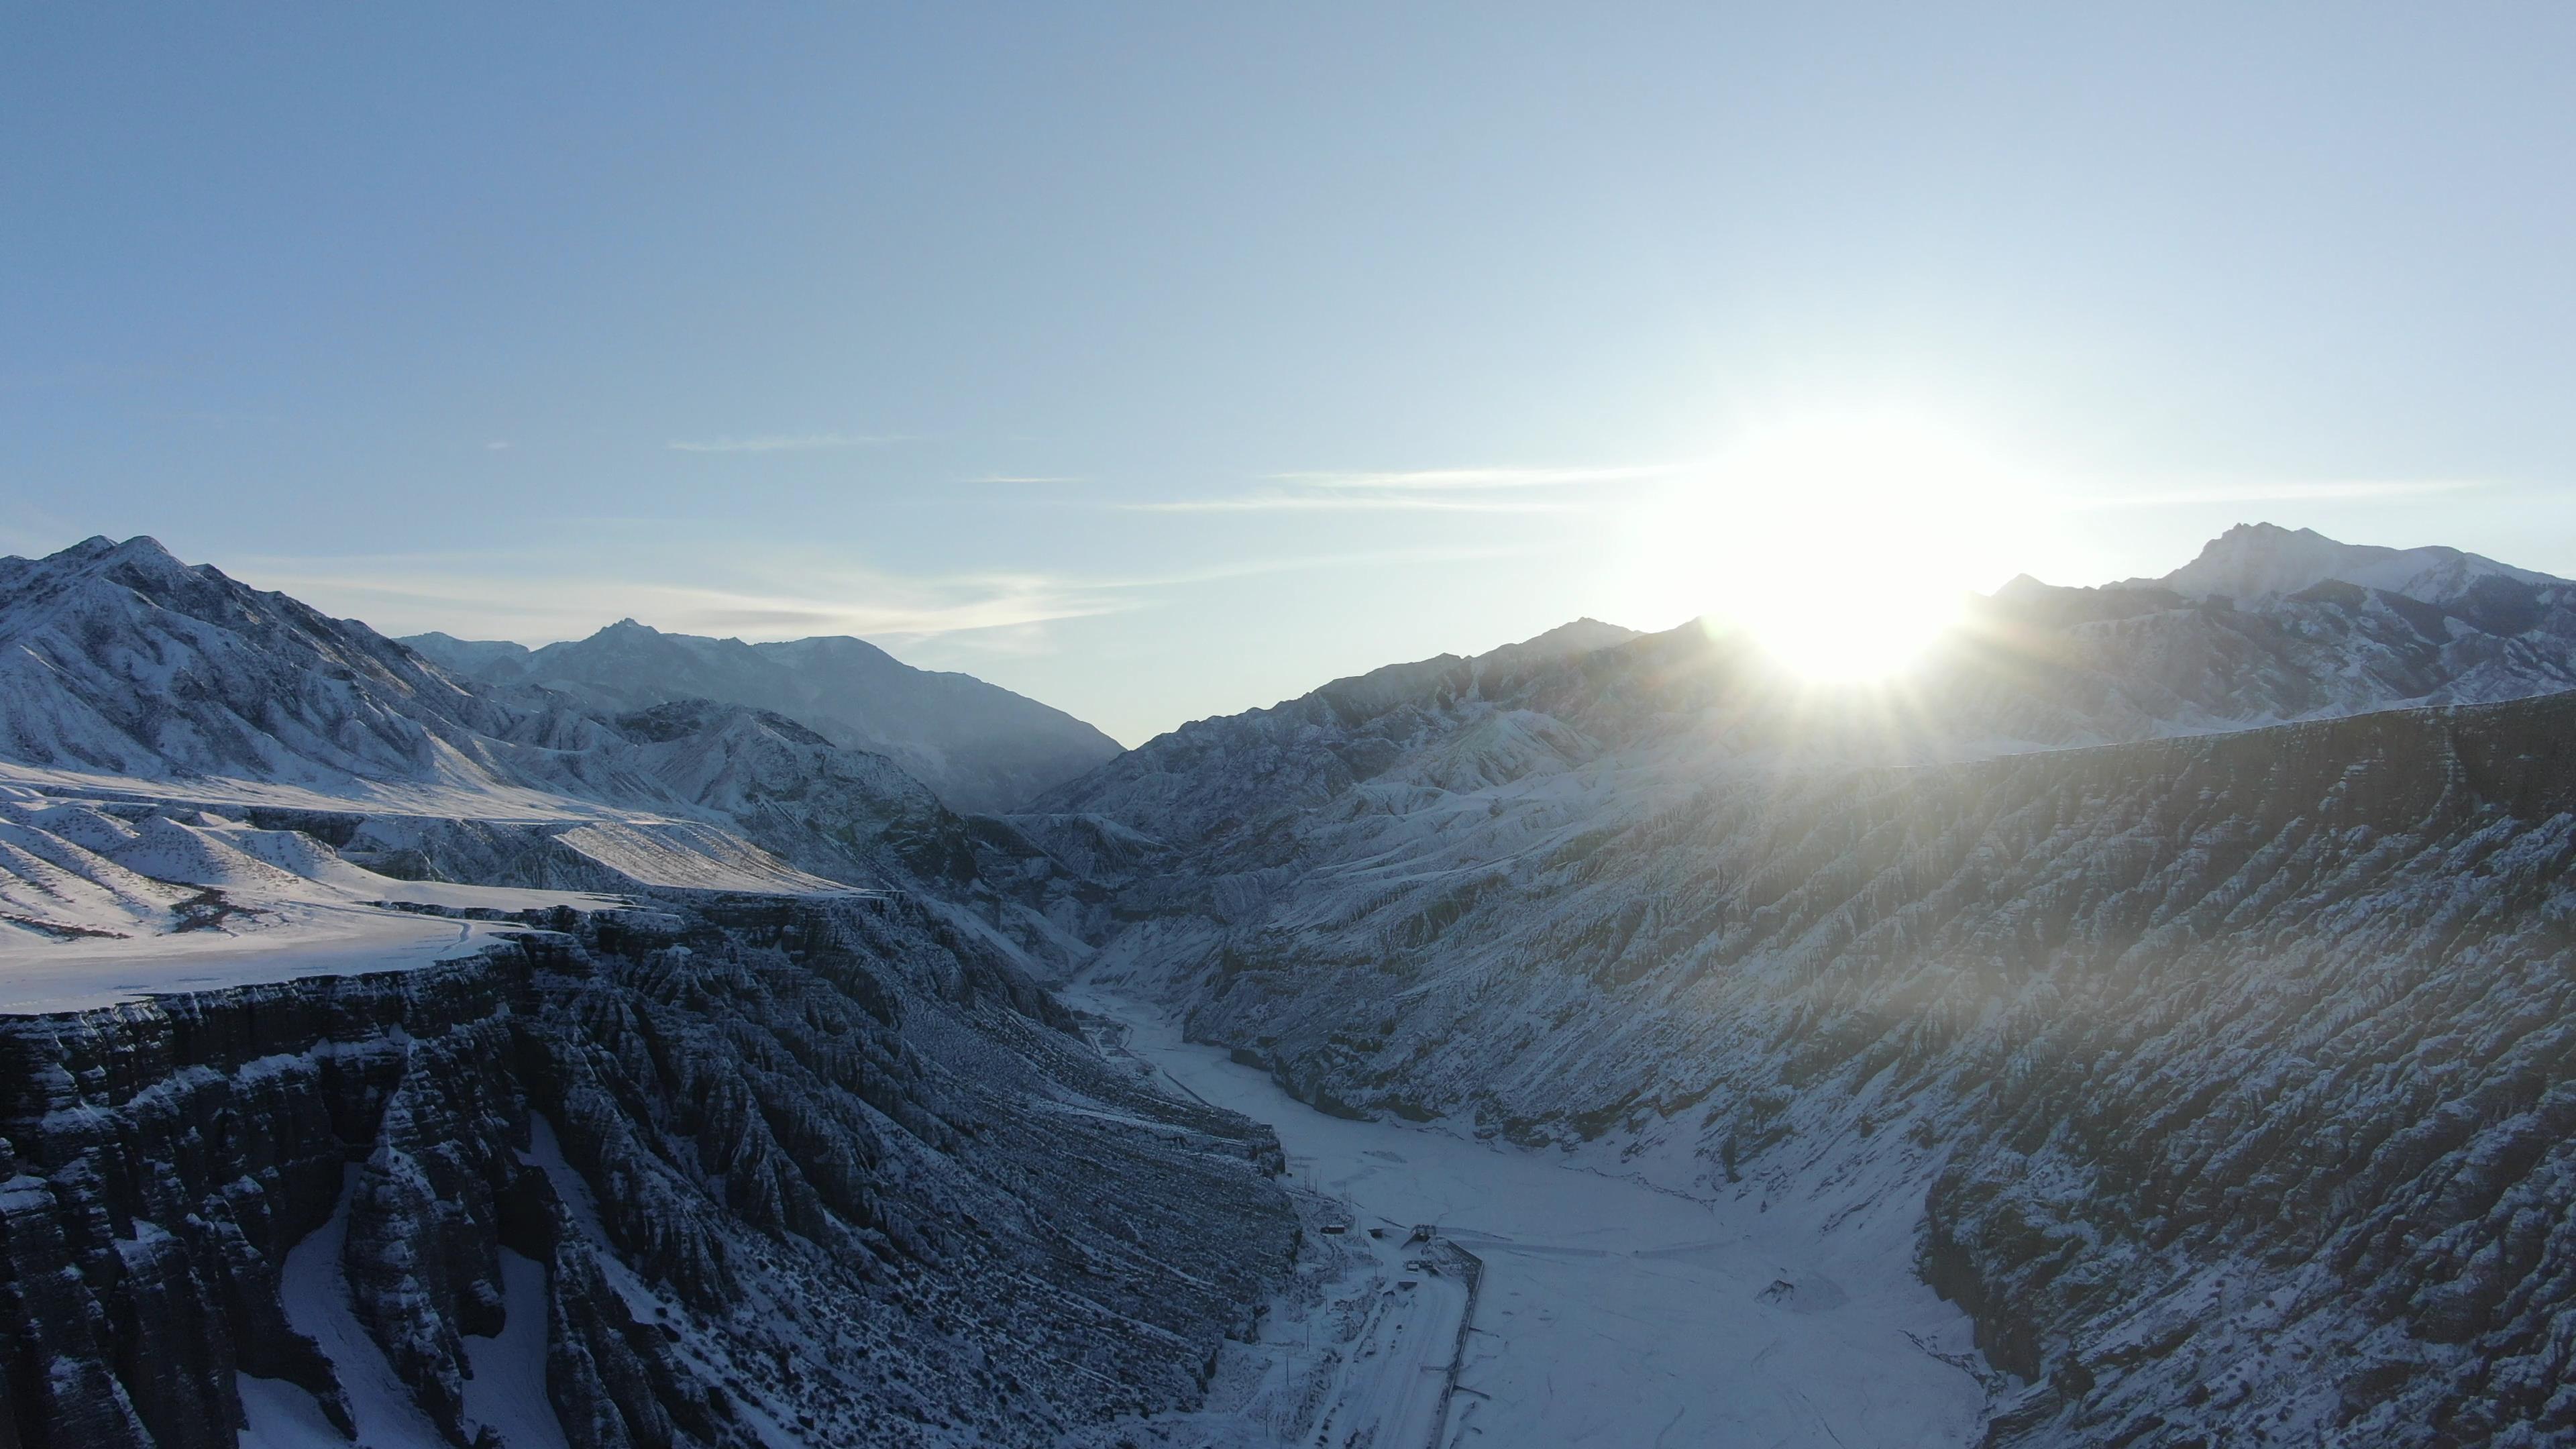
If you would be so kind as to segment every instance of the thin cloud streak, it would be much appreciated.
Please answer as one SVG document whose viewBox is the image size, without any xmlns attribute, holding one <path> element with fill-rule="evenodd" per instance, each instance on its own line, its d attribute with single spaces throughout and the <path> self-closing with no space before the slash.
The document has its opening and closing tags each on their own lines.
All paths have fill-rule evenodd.
<svg viewBox="0 0 2576 1449">
<path fill-rule="evenodd" d="M 2485 479 L 2428 479 L 2424 480 L 2381 480 L 2259 481 L 2229 482 L 2125 494 L 2064 496 L 2061 500 L 2066 507 L 2077 510 L 2163 507 L 2222 503 L 2292 501 L 2358 501 L 2423 497 L 2492 487 Z"/>
<path fill-rule="evenodd" d="M 1481 561 L 1525 557 L 1544 551 L 1523 546 L 1469 547 L 1446 546 L 1426 548 L 1364 551 L 1237 562 L 1166 574 L 1094 581 L 1090 586 L 1105 589 L 1145 589 L 1184 586 L 1277 574 L 1353 566 Z"/>
<path fill-rule="evenodd" d="M 1584 511 L 1580 504 L 1490 499 L 1452 499 L 1380 494 L 1269 494 L 1227 498 L 1112 503 L 1105 506 L 1121 511 L 1159 513 L 1225 513 L 1303 511 L 1424 511 L 1478 513 L 1558 513 Z"/>
<path fill-rule="evenodd" d="M 1501 557 L 1512 550 L 1440 547 L 1246 560 L 1154 575 L 1088 578 L 1042 574 L 985 574 L 936 577 L 816 569 L 781 593 L 597 577 L 568 577 L 492 567 L 511 555 L 433 553 L 321 559 L 244 559 L 238 576 L 306 599 L 329 612 L 362 619 L 391 636 L 438 630 L 465 638 L 508 638 L 532 645 L 589 635 L 611 620 L 631 616 L 668 631 L 772 639 L 848 633 L 882 642 L 948 639 L 981 647 L 977 637 L 1037 629 L 1062 621 L 1156 608 L 1155 592 L 1245 577 L 1341 567 Z"/>
<path fill-rule="evenodd" d="M 830 450 L 874 446 L 902 440 L 902 435 L 875 435 L 832 433 L 725 437 L 703 440 L 676 440 L 666 443 L 666 450 L 702 454 L 761 453 Z"/>
<path fill-rule="evenodd" d="M 1388 471 L 1301 471 L 1266 474 L 1266 482 L 1289 485 L 1288 489 L 1225 497 L 1107 504 L 1123 511 L 1166 513 L 1241 513 L 1311 511 L 1422 511 L 1493 514 L 1584 512 L 1586 505 L 1573 502 L 1537 502 L 1488 496 L 1522 490 L 1630 483 L 1673 477 L 1703 465 L 1685 462 L 1569 467 L 1522 467 L 1490 466 Z"/>
<path fill-rule="evenodd" d="M 1324 489 L 1427 490 L 1480 490 L 1564 486 L 1639 481 L 1672 476 L 1699 466 L 1685 461 L 1632 465 L 1542 468 L 1524 467 L 1473 467 L 1396 471 L 1320 471 L 1290 472 L 1267 475 L 1274 481 Z"/>
<path fill-rule="evenodd" d="M 464 637 L 515 638 L 528 643 L 584 637 L 615 618 L 634 617 L 675 632 L 779 638 L 844 633 L 873 638 L 917 638 L 1046 623 L 1132 609 L 1134 600 L 1053 580 L 926 580 L 883 578 L 847 597 L 777 594 L 610 579 L 541 579 L 467 571 L 361 572 L 332 561 L 310 571 L 258 570 L 257 583 L 303 597 L 332 612 L 355 615 L 394 635 L 437 629 Z"/>
</svg>

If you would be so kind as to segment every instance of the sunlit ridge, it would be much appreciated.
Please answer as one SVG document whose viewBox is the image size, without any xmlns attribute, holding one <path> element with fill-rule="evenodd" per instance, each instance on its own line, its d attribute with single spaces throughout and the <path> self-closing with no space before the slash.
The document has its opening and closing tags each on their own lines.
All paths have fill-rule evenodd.
<svg viewBox="0 0 2576 1449">
<path fill-rule="evenodd" d="M 1742 630 L 1785 667 L 1816 682 L 1868 681 L 1902 671 L 1957 620 L 1969 589 L 2006 557 L 2023 489 L 2013 472 L 1963 431 L 1937 420 L 1897 413 L 1810 415 L 1749 432 L 1719 454 L 1703 475 L 1678 483 L 1649 521 L 1636 551 L 1642 587 L 1721 630 Z"/>
</svg>

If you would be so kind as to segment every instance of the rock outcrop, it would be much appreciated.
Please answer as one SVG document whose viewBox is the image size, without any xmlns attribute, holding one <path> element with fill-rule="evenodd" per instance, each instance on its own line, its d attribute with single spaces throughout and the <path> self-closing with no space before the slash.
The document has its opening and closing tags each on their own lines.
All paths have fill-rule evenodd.
<svg viewBox="0 0 2576 1449">
<path fill-rule="evenodd" d="M 572 1449 L 768 1442 L 1045 1444 L 1070 1424 L 1190 1404 L 1223 1336 L 1241 1332 L 1295 1248 L 1275 1140 L 1250 1122 L 1159 1094 L 1112 1071 L 1029 979 L 925 908 L 894 897 L 809 901 L 743 897 L 664 902 L 662 910 L 550 916 L 509 946 L 422 970 L 244 987 L 77 1014 L 0 1021 L 0 1436 L 22 1446 L 227 1447 L 245 1420 L 240 1375 L 292 1385 L 334 1423 L 389 1441 L 409 1415 L 460 1447 L 505 1437 L 476 1409 L 474 1367 L 517 1313 L 541 1314 L 544 1392 Z M 534 1296 L 509 1291 L 513 1257 L 543 1268 Z M 359 1330 L 324 1349 L 336 1302 Z"/>
</svg>

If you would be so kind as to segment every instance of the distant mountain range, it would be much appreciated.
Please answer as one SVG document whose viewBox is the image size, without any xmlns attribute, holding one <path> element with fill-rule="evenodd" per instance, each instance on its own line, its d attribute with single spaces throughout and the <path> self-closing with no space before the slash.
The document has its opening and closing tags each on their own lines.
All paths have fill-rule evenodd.
<svg viewBox="0 0 2576 1449">
<path fill-rule="evenodd" d="M 56 1367 L 7 1381 L 20 1442 L 222 1447 L 240 1396 L 290 1383 L 341 1426 L 391 1404 L 464 1444 L 487 1422 L 460 1370 L 512 1300 L 566 1374 L 553 1411 L 574 1449 L 691 1442 L 1055 1443 L 1120 1411 L 1195 1403 L 1216 1350 L 1294 1270 L 1275 1141 L 1109 1067 L 1040 983 L 1072 976 L 1144 994 L 1324 1112 L 1430 1121 L 1702 1198 L 1752 1195 L 1827 1245 L 1851 1288 L 1921 1277 L 1974 1320 L 1992 1446 L 2566 1443 L 2576 1421 L 2576 584 L 2449 549 L 2376 549 L 2249 524 L 2162 578 L 2074 589 L 2015 579 L 1898 678 L 1820 686 L 1723 628 L 1643 634 L 1586 619 L 1489 653 L 1396 664 L 1120 751 L 1076 720 L 967 678 L 914 671 L 854 639 L 756 646 L 621 625 L 543 651 L 429 635 L 399 643 L 132 539 L 0 562 L 0 967 L 78 1001 L 147 956 L 194 993 L 102 1013 L 0 1017 L 0 1162 L 48 1186 L 0 1196 L 27 1328 L 0 1320 L 0 1357 Z M 284 1326 L 327 1297 L 368 1315 L 329 1351 Z M 334 987 L 380 941 L 423 974 Z M 338 1258 L 285 1258 L 321 1232 L 346 1234 Z"/>
<path fill-rule="evenodd" d="M 1004 811 L 1118 754 L 1121 748 L 1102 732 L 1063 712 L 967 675 L 917 670 L 858 638 L 822 637 L 760 644 L 662 632 L 628 618 L 583 639 L 531 649 L 505 641 L 462 641 L 438 632 L 399 640 L 455 674 L 492 683 L 542 686 L 600 710 L 622 711 L 691 697 L 751 707 L 791 717 L 839 745 L 887 756 L 933 789 L 953 809 L 968 813 Z"/>
<path fill-rule="evenodd" d="M 2097 588 L 2061 588 L 2022 577 L 1984 598 L 1912 673 L 1885 684 L 1820 687 L 1794 676 L 1748 637 L 1692 624 L 1651 637 L 1586 620 L 1477 657 L 1442 656 L 1337 681 L 1274 707 L 1190 723 L 1042 796 L 1031 815 L 1105 815 L 1158 838 L 1206 839 L 1234 829 L 1259 835 L 1365 784 L 1380 792 L 1461 791 L 1614 759 L 1672 782 L 1795 765 L 1909 764 L 2242 729 L 2405 706 L 2506 700 L 2576 688 L 2576 584 L 2446 549 L 2390 550 L 2340 545 L 2313 533 L 2257 524 L 2233 529 L 2172 575 Z M 1643 810 L 1657 795 L 1640 787 L 1618 797 Z M 2404 595 L 2370 580 L 2406 582 L 2424 593 Z"/>
</svg>

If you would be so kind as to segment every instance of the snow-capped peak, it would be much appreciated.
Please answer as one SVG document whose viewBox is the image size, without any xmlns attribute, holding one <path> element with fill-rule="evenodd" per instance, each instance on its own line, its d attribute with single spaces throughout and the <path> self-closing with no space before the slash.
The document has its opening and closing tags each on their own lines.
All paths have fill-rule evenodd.
<svg viewBox="0 0 2576 1449">
<path fill-rule="evenodd" d="M 2292 530 L 2268 523 L 2239 524 L 2206 545 L 2198 558 L 2158 580 L 2127 580 L 2123 587 L 2162 586 L 2188 598 L 2228 597 L 2243 602 L 2292 595 L 2330 580 L 2404 594 L 2438 604 L 2454 603 L 2481 579 L 2502 578 L 2525 584 L 2557 583 L 2551 576 L 2516 568 L 2450 547 L 2430 546 L 2402 549 L 2341 543 L 2307 528 Z"/>
</svg>

